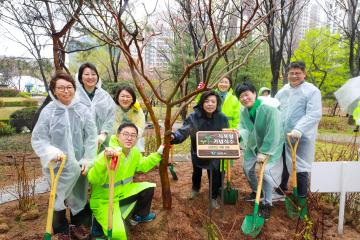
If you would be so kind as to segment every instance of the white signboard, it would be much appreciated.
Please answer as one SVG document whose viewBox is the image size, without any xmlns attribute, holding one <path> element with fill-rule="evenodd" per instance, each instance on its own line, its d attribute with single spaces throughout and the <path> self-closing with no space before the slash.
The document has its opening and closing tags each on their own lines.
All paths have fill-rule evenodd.
<svg viewBox="0 0 360 240">
<path fill-rule="evenodd" d="M 339 221 L 338 228 L 338 232 L 341 236 L 343 234 L 343 230 L 344 214 L 345 206 L 346 192 L 360 192 L 360 162 L 356 161 L 344 161 L 340 162 L 314 162 L 312 165 L 311 180 L 311 184 L 310 188 L 312 192 L 340 192 Z"/>
</svg>

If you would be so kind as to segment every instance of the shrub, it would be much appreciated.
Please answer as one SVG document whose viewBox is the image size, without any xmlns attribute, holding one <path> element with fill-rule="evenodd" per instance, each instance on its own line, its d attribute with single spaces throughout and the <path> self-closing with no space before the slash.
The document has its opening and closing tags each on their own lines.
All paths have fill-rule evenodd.
<svg viewBox="0 0 360 240">
<path fill-rule="evenodd" d="M 0 107 L 5 107 L 5 102 L 4 101 L 0 99 Z"/>
<path fill-rule="evenodd" d="M 27 99 L 23 101 L 24 106 L 30 107 L 33 106 L 38 106 L 38 104 L 37 100 L 33 99 Z"/>
<path fill-rule="evenodd" d="M 319 128 L 324 129 L 341 131 L 345 131 L 348 129 L 347 118 L 339 117 L 323 116 L 319 124 Z"/>
<path fill-rule="evenodd" d="M 15 89 L 9 88 L 0 88 L 0 97 L 15 97 L 17 96 L 19 91 Z"/>
<path fill-rule="evenodd" d="M 5 123 L 1 122 L 0 123 L 0 136 L 10 135 L 14 133 L 15 131 L 16 130 L 9 125 Z"/>
<path fill-rule="evenodd" d="M 3 105 L 5 107 L 10 107 L 27 106 L 25 107 L 37 106 L 38 104 L 37 100 L 33 99 L 27 99 L 19 101 L 4 102 Z M 0 105 L 1 107 L 1 102 Z"/>
<path fill-rule="evenodd" d="M 26 107 L 28 108 L 21 109 L 16 111 L 10 115 L 10 122 L 11 126 L 15 128 L 17 133 L 21 132 L 23 127 L 27 127 L 28 129 L 32 130 L 32 122 L 35 114 L 37 110 L 37 107 Z"/>
<path fill-rule="evenodd" d="M 30 98 L 31 98 L 31 94 L 27 92 L 19 92 L 18 95 L 19 97 Z"/>
<path fill-rule="evenodd" d="M 103 82 L 102 84 L 102 88 L 106 91 L 107 91 L 113 98 L 116 93 L 117 88 L 120 86 L 126 85 L 129 86 L 134 87 L 130 84 L 128 83 L 121 81 L 123 82 L 116 82 L 118 83 L 112 82 Z"/>
</svg>

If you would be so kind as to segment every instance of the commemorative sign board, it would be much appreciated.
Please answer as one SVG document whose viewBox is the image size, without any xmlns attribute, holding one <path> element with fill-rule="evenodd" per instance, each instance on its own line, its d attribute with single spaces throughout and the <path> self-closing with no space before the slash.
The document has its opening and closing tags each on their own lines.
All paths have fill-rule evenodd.
<svg viewBox="0 0 360 240">
<path fill-rule="evenodd" d="M 196 136 L 197 148 L 197 156 L 200 158 L 217 158 L 222 159 L 224 158 L 229 159 L 233 158 L 235 159 L 240 157 L 240 151 L 238 135 L 236 131 L 224 130 L 226 131 L 198 131 Z"/>
</svg>

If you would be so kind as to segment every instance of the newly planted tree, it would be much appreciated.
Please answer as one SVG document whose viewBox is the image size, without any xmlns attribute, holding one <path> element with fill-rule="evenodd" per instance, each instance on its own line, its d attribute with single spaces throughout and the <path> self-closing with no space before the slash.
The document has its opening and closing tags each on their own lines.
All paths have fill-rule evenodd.
<svg viewBox="0 0 360 240">
<path fill-rule="evenodd" d="M 137 8 L 129 5 L 127 1 L 111 1 L 102 0 L 98 1 L 85 1 L 79 20 L 83 27 L 100 40 L 119 49 L 122 53 L 128 66 L 128 70 L 154 124 L 157 145 L 161 145 L 162 140 L 166 147 L 160 167 L 160 175 L 162 187 L 163 207 L 167 209 L 171 209 L 171 194 L 167 168 L 172 127 L 179 115 L 181 110 L 190 103 L 197 94 L 207 89 L 212 88 L 221 77 L 238 68 L 246 62 L 249 56 L 260 43 L 262 38 L 252 34 L 255 30 L 264 20 L 267 14 L 261 15 L 256 14 L 263 2 L 257 0 L 252 6 L 242 1 L 232 3 L 238 11 L 233 33 L 226 38 L 222 37 L 224 32 L 217 16 L 225 16 L 228 9 L 224 6 L 210 0 L 197 2 L 189 1 L 180 1 L 179 5 L 173 6 L 182 14 L 187 14 L 181 6 L 184 2 L 191 5 L 186 7 L 191 9 L 191 17 L 183 20 L 187 26 L 191 23 L 200 26 L 202 36 L 196 43 L 198 53 L 190 58 L 173 81 L 172 87 L 166 93 L 160 93 L 161 89 L 156 86 L 158 82 L 148 69 L 144 60 L 144 50 L 151 39 L 163 33 L 150 30 L 155 29 L 150 26 L 148 19 L 149 14 L 141 18 L 137 17 L 135 13 Z M 231 68 L 225 63 L 222 68 L 217 68 L 219 63 L 224 60 L 227 53 L 234 47 L 247 45 L 250 38 L 257 42 L 238 60 L 237 64 L 232 63 Z M 203 89 L 192 89 L 185 94 L 179 94 L 180 87 L 193 71 L 202 71 L 202 80 L 207 86 Z M 159 122 L 145 87 L 151 89 L 150 93 L 166 108 L 163 135 L 161 134 Z M 191 34 L 191 31 L 184 31 L 183 34 Z M 175 106 L 179 106 L 175 112 L 173 110 Z"/>
</svg>

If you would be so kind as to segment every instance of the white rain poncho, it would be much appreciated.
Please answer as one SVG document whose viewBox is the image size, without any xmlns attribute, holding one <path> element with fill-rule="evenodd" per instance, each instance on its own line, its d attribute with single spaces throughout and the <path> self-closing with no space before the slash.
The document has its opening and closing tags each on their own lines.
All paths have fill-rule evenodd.
<svg viewBox="0 0 360 240">
<path fill-rule="evenodd" d="M 285 139 L 287 133 L 291 132 L 294 128 L 302 133 L 297 151 L 297 172 L 311 172 L 311 165 L 314 160 L 315 150 L 315 146 L 318 124 L 322 115 L 322 106 L 320 90 L 310 83 L 305 82 L 294 88 L 287 84 L 274 96 L 280 101 L 280 108 L 284 121 Z M 291 156 L 290 149 L 286 140 L 286 150 L 287 166 L 290 173 L 291 171 Z"/>
<path fill-rule="evenodd" d="M 96 89 L 94 97 L 91 101 L 86 92 L 86 91 L 80 82 L 76 80 L 77 89 L 76 93 L 79 97 L 81 102 L 89 108 L 95 121 L 97 129 L 97 134 L 100 134 L 101 132 L 105 132 L 109 135 L 113 134 L 112 130 L 114 121 L 115 113 L 115 108 L 116 106 L 111 96 L 105 90 L 101 88 L 101 80 L 99 79 L 96 85 Z"/>
<path fill-rule="evenodd" d="M 238 129 L 241 137 L 241 144 L 244 149 L 244 157 L 245 161 L 249 159 L 254 159 L 259 152 L 270 156 L 268 163 L 273 164 L 280 159 L 282 153 L 283 143 L 284 142 L 283 135 L 283 122 L 281 118 L 281 114 L 279 110 L 271 105 L 264 100 L 260 100 L 261 102 L 259 106 L 257 107 L 256 112 L 255 122 L 254 123 L 251 121 L 249 112 L 247 108 L 242 108 L 241 110 L 240 121 Z"/>
<path fill-rule="evenodd" d="M 96 140 L 97 136 L 95 123 L 92 118 L 86 106 L 81 103 L 76 95 L 69 106 L 64 105 L 53 97 L 50 92 L 53 101 L 51 102 L 42 110 L 37 123 L 33 130 L 31 139 L 32 147 L 35 152 L 40 158 L 44 174 L 50 182 L 50 177 L 48 165 L 50 161 L 54 159 L 60 154 L 65 154 L 67 158 L 63 171 L 60 176 L 57 187 L 55 203 L 55 211 L 59 211 L 66 208 L 64 202 L 65 200 L 74 215 L 81 211 L 84 207 L 87 201 L 88 184 L 86 176 L 81 176 L 81 171 L 80 166 L 86 162 L 89 169 L 92 165 L 96 157 L 97 144 Z M 56 174 L 60 166 L 57 166 L 54 170 Z"/>
</svg>

